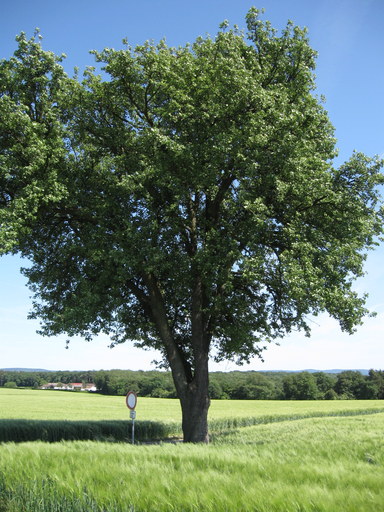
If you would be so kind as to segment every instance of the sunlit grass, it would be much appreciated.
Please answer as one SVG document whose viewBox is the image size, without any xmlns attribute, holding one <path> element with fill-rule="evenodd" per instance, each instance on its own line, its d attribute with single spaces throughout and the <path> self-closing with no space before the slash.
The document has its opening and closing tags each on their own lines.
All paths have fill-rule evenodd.
<svg viewBox="0 0 384 512">
<path fill-rule="evenodd" d="M 22 389 L 8 389 L 0 388 L 0 419 L 67 420 L 124 420 L 129 419 L 129 411 L 125 403 L 125 397 L 119 396 L 107 396 L 84 392 L 75 392 L 40 390 Z M 139 398 L 136 410 L 138 419 L 162 421 L 166 420 L 181 421 L 181 410 L 178 400 L 151 398 Z"/>
<path fill-rule="evenodd" d="M 0 388 L 0 419 L 65 420 L 124 420 L 129 419 L 129 411 L 125 403 L 125 397 L 117 396 L 105 396 L 91 393 L 22 389 L 8 389 Z M 270 401 L 248 400 L 212 400 L 209 412 L 209 419 L 213 420 L 225 418 L 237 418 L 274 415 L 282 416 L 324 414 L 342 411 L 371 410 L 384 410 L 384 402 L 380 400 L 320 401 Z M 181 422 L 181 411 L 179 401 L 175 399 L 166 399 L 139 397 L 136 410 L 138 420 L 169 421 Z"/>
</svg>

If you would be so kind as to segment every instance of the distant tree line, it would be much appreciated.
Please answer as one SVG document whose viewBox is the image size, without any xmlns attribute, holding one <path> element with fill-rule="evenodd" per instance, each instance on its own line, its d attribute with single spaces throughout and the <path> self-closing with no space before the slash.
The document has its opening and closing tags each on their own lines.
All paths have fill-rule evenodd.
<svg viewBox="0 0 384 512">
<path fill-rule="evenodd" d="M 59 371 L 55 372 L 47 371 L 18 371 L 0 370 L 0 387 L 27 387 L 38 388 L 46 383 L 51 382 L 67 384 L 75 382 L 91 383 L 94 382 L 94 375 L 98 372 L 90 371 Z"/>
<path fill-rule="evenodd" d="M 215 372 L 210 374 L 209 392 L 212 399 L 296 400 L 364 399 L 384 399 L 384 371 L 370 369 L 368 375 L 350 370 L 335 374 L 320 372 L 313 373 L 307 372 L 290 373 L 284 372 Z M 35 372 L 21 371 L 8 371 L 0 370 L 0 387 L 30 387 L 37 388 L 49 382 L 66 384 L 75 382 L 94 383 L 100 393 L 110 395 L 125 395 L 129 390 L 133 390 L 143 397 L 176 398 L 176 392 L 170 373 L 159 371 L 134 371 L 124 370 Z"/>
</svg>

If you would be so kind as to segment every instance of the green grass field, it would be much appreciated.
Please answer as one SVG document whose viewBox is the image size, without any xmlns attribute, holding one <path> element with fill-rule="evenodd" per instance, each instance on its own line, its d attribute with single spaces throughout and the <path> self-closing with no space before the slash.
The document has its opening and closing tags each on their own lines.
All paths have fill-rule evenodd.
<svg viewBox="0 0 384 512">
<path fill-rule="evenodd" d="M 184 512 L 378 512 L 384 509 L 384 411 L 384 403 L 379 401 L 283 402 L 214 401 L 210 413 L 212 422 L 228 417 L 244 418 L 258 415 L 268 419 L 268 423 L 216 433 L 210 446 L 170 444 L 132 446 L 128 444 L 100 442 L 20 443 L 4 443 L 0 445 L 0 512 Z M 0 389 L 0 417 L 12 418 L 57 419 L 123 419 L 130 417 L 123 398 L 72 393 Z M 179 421 L 180 413 L 177 401 L 143 398 L 138 401 L 137 414 L 145 419 Z M 310 417 L 302 419 L 293 419 L 305 415 Z"/>
<path fill-rule="evenodd" d="M 125 397 L 107 396 L 82 392 L 72 392 L 25 389 L 10 389 L 0 388 L 0 419 L 67 420 L 129 420 L 129 411 L 125 403 Z M 213 400 L 209 412 L 209 418 L 213 420 L 235 417 L 239 418 L 259 416 L 282 416 L 328 414 L 339 412 L 350 412 L 368 409 L 373 410 L 384 411 L 384 401 L 380 400 L 354 401 L 288 401 L 230 400 Z M 138 420 L 168 421 L 181 422 L 181 412 L 179 401 L 175 399 L 143 398 L 139 397 L 136 409 Z"/>
</svg>

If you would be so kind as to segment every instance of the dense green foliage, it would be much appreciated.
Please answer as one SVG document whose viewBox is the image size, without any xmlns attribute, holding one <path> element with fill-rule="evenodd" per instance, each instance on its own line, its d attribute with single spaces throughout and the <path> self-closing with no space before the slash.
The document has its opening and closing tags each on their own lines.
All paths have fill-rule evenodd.
<svg viewBox="0 0 384 512">
<path fill-rule="evenodd" d="M 102 72 L 87 67 L 83 79 L 67 77 L 61 64 L 64 59 L 42 49 L 40 40 L 20 34 L 14 56 L 0 63 L 0 253 L 18 252 L 32 263 L 25 272 L 35 299 L 32 317 L 42 320 L 41 333 L 52 336 L 62 333 L 91 339 L 100 332 L 110 335 L 113 344 L 133 340 L 141 347 L 158 348 L 171 372 L 183 412 L 183 429 L 186 441 L 206 441 L 209 400 L 208 359 L 246 361 L 261 354 L 266 344 L 296 329 L 310 333 L 309 317 L 326 311 L 350 334 L 366 315 L 365 298 L 352 289 L 353 280 L 362 275 L 367 251 L 376 245 L 384 226 L 378 185 L 382 184 L 381 160 L 356 153 L 338 169 L 332 164 L 336 153 L 334 131 L 321 101 L 315 95 L 315 51 L 310 47 L 307 32 L 289 22 L 279 36 L 254 7 L 246 16 L 247 34 L 223 24 L 215 39 L 207 36 L 180 48 L 170 48 L 163 42 L 93 52 Z M 315 393 L 315 385 L 302 398 Z"/>
<path fill-rule="evenodd" d="M 215 372 L 210 374 L 209 392 L 211 399 L 256 400 L 283 400 L 384 399 L 384 371 L 370 369 L 367 376 L 357 371 L 343 371 L 338 374 L 319 372 Z M 170 372 L 158 371 L 133 371 L 125 370 L 91 371 L 28 372 L 18 371 L 0 371 L 0 386 L 38 387 L 47 382 L 68 384 L 72 382 L 95 383 L 99 393 L 107 395 L 117 395 L 122 396 L 131 390 L 137 392 L 140 397 L 173 398 L 177 396 Z"/>
<path fill-rule="evenodd" d="M 159 446 L 136 446 L 99 442 L 23 443 L 19 444 L 7 443 L 0 445 L 0 512 L 196 512 L 299 512 L 376 512 L 381 509 L 384 498 L 384 455 L 382 439 L 384 418 L 382 414 L 300 419 L 268 423 L 246 428 L 236 428 L 213 436 L 213 442 L 207 447 L 163 444 Z"/>
</svg>

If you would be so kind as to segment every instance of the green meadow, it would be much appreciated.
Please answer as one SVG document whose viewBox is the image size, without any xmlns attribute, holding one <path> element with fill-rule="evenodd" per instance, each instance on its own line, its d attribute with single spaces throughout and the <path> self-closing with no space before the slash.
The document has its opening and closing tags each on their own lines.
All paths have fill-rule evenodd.
<svg viewBox="0 0 384 512">
<path fill-rule="evenodd" d="M 213 401 L 210 413 L 211 423 L 227 424 L 228 428 L 213 429 L 212 442 L 207 446 L 163 442 L 157 445 L 83 441 L 51 443 L 40 442 L 4 443 L 0 444 L 0 512 L 169 512 L 242 512 L 377 512 L 384 509 L 384 403 L 380 401 L 325 401 L 319 402 Z M 128 420 L 129 412 L 122 397 L 109 397 L 89 394 L 26 390 L 0 390 L 0 418 L 11 419 L 103 420 L 107 419 Z M 138 399 L 137 418 L 156 421 L 180 421 L 178 401 L 145 398 Z M 244 418 L 260 418 L 260 424 L 239 428 Z"/>
<path fill-rule="evenodd" d="M 129 411 L 125 403 L 125 397 L 117 396 L 110 396 L 81 392 L 73 392 L 25 389 L 10 389 L 0 388 L 0 419 L 64 420 L 129 420 Z M 301 416 L 331 414 L 353 414 L 359 411 L 384 411 L 384 401 L 378 400 L 288 401 L 248 400 L 213 400 L 208 414 L 211 421 L 226 418 Z M 181 422 L 181 411 L 178 399 L 142 398 L 138 397 L 137 408 L 137 420 L 170 421 Z"/>
</svg>

